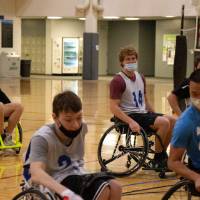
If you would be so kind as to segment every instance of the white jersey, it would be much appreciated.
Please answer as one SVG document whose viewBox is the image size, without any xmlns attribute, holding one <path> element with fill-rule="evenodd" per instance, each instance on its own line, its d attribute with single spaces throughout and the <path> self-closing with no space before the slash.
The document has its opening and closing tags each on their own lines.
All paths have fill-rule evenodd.
<svg viewBox="0 0 200 200">
<path fill-rule="evenodd" d="M 144 82 L 141 76 L 138 72 L 135 71 L 135 81 L 132 80 L 126 76 L 123 72 L 119 72 L 119 75 L 124 79 L 126 86 L 126 88 L 122 95 L 119 107 L 126 113 L 134 113 L 132 112 L 139 113 L 147 113 L 146 108 L 144 94 Z"/>
</svg>

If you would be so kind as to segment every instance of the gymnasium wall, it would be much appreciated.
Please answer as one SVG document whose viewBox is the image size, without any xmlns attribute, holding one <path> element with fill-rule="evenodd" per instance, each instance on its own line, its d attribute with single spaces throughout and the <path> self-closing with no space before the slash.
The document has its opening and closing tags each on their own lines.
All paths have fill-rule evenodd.
<svg viewBox="0 0 200 200">
<path fill-rule="evenodd" d="M 155 61 L 155 77 L 160 77 L 171 78 L 173 75 L 173 65 L 167 65 L 167 62 L 163 62 L 162 56 L 163 50 L 163 35 L 166 34 L 180 34 L 180 19 L 171 20 L 173 19 L 169 20 L 157 20 L 156 23 L 156 42 Z M 187 37 L 187 49 L 188 47 L 187 56 L 187 74 L 191 74 L 190 73 L 193 69 L 193 55 L 190 50 L 194 48 L 194 45 L 195 31 L 190 31 L 192 32 L 185 32 L 185 33 Z M 195 19 L 189 19 L 185 20 L 185 29 L 192 28 L 196 27 L 195 26 Z"/>
</svg>

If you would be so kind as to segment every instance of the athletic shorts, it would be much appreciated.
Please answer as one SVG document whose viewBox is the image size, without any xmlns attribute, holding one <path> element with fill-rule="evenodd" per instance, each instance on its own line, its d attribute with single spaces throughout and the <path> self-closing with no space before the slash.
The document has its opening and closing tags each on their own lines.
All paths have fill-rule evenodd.
<svg viewBox="0 0 200 200">
<path fill-rule="evenodd" d="M 146 113 L 132 113 L 128 115 L 133 119 L 148 133 L 149 132 L 153 132 L 151 131 L 155 132 L 155 130 L 151 127 L 153 126 L 155 121 L 158 116 L 163 116 L 163 114 L 159 113 L 150 112 Z"/>
<path fill-rule="evenodd" d="M 96 174 L 77 175 L 71 175 L 65 178 L 61 183 L 63 185 L 70 189 L 77 194 L 78 194 L 85 200 L 96 200 L 104 189 L 106 187 L 110 184 L 109 183 L 108 181 L 114 177 L 107 175 L 106 175 L 103 173 L 94 173 Z"/>
</svg>

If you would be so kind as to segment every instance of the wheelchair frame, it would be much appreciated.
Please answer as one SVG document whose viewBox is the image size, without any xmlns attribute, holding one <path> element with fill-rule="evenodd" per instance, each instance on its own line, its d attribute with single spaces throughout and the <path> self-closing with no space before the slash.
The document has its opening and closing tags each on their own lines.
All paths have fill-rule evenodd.
<svg viewBox="0 0 200 200">
<path fill-rule="evenodd" d="M 155 133 L 148 134 L 141 128 L 140 133 L 135 133 L 129 129 L 127 124 L 112 117 L 111 121 L 115 123 L 106 130 L 100 140 L 98 147 L 98 160 L 100 164 L 102 171 L 107 171 L 113 175 L 120 177 L 127 176 L 137 171 L 141 168 L 144 170 L 156 170 L 159 174 L 159 178 L 164 178 L 167 168 L 159 169 L 153 168 L 153 158 L 150 157 L 149 154 L 155 154 L 155 150 L 151 149 L 155 142 L 149 140 L 149 137 L 153 136 L 157 137 L 162 147 L 164 147 L 161 139 L 159 135 Z M 103 150 L 104 140 L 106 140 L 106 137 L 111 139 L 105 143 L 108 145 L 113 142 L 112 135 L 110 136 L 108 135 L 114 131 L 113 136 L 116 132 L 117 141 L 112 151 L 112 155 L 106 160 L 103 156 Z M 126 166 L 127 170 L 120 172 L 117 171 L 117 165 L 113 166 L 115 170 L 109 169 L 108 165 L 117 159 L 121 158 L 126 155 L 127 155 L 125 166 Z M 125 140 L 123 144 L 119 145 L 120 141 Z M 143 142 L 138 146 L 139 141 Z M 135 163 L 132 167 L 131 165 L 134 161 Z M 120 152 L 116 155 L 117 151 Z M 108 155 L 108 152 L 104 153 Z M 124 135 L 124 138 L 121 137 Z M 120 163 L 120 165 L 122 164 L 124 163 Z"/>
<path fill-rule="evenodd" d="M 0 150 L 11 149 L 15 149 L 16 154 L 19 154 L 22 146 L 22 129 L 20 123 L 18 123 L 14 130 L 14 132 L 15 138 L 13 140 L 15 144 L 16 145 L 5 145 L 3 141 L 1 134 L 0 136 Z"/>
<path fill-rule="evenodd" d="M 22 191 L 15 196 L 12 200 L 44 200 L 62 200 L 62 198 L 56 194 L 52 193 L 50 190 L 46 189 L 45 190 L 39 187 L 35 188 L 29 185 L 30 184 L 26 181 L 24 181 L 20 184 Z"/>
</svg>

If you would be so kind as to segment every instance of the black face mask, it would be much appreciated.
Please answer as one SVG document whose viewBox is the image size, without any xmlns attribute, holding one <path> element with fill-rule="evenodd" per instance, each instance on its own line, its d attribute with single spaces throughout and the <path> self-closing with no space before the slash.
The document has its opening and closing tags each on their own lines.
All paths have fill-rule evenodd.
<svg viewBox="0 0 200 200">
<path fill-rule="evenodd" d="M 73 139 L 80 134 L 82 127 L 82 123 L 79 129 L 74 131 L 69 130 L 71 131 L 67 130 L 60 122 L 61 126 L 60 125 L 59 129 L 66 137 Z"/>
</svg>

